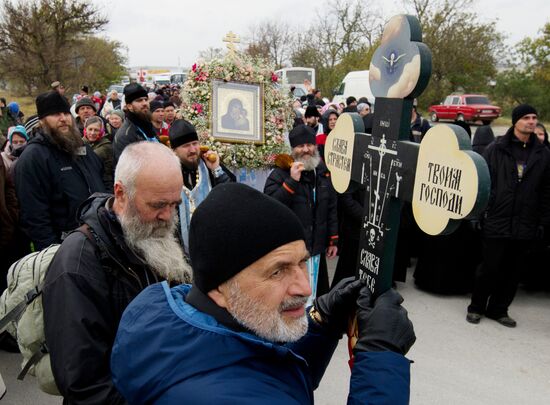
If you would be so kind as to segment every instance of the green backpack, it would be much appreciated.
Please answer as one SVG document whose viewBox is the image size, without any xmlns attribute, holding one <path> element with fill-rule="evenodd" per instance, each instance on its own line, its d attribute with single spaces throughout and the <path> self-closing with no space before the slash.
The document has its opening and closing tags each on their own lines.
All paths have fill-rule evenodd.
<svg viewBox="0 0 550 405">
<path fill-rule="evenodd" d="M 61 395 L 56 385 L 51 367 L 49 355 L 45 340 L 42 295 L 46 273 L 60 245 L 54 244 L 42 250 L 29 254 L 11 265 L 8 271 L 7 280 L 8 287 L 0 297 L 0 334 L 5 330 L 16 339 L 23 358 L 22 369 L 17 378 L 22 381 L 27 373 L 36 376 L 41 390 L 52 395 Z M 83 225 L 77 229 L 86 235 L 89 240 L 96 246 L 100 246 L 87 225 Z"/>
</svg>

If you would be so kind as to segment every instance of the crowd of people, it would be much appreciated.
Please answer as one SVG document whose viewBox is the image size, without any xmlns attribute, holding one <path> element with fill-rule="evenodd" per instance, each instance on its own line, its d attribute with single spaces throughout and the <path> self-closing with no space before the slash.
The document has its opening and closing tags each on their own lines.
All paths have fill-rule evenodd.
<svg viewBox="0 0 550 405">
<path fill-rule="evenodd" d="M 341 113 L 356 113 L 363 118 L 366 134 L 373 130 L 373 105 L 365 98 L 348 97 L 345 106 L 324 101 L 318 90 L 292 102 L 296 122 L 288 135 L 291 160 L 272 169 L 262 193 L 237 182 L 232 172 L 220 162 L 220 155 L 201 144 L 195 127 L 178 112 L 181 102 L 174 87 L 151 92 L 137 83 L 125 85 L 122 98 L 117 92 L 89 97 L 86 85 L 70 105 L 61 82 L 53 82 L 50 90 L 36 97 L 37 114 L 26 119 L 14 103 L 2 106 L 2 125 L 6 124 L 0 171 L 0 292 L 4 290 L 9 266 L 28 253 L 60 244 L 46 274 L 42 290 L 45 344 L 57 390 L 68 404 L 125 403 L 177 403 L 183 398 L 194 404 L 233 398 L 240 403 L 310 403 L 334 351 L 355 312 L 359 339 L 354 347 L 349 403 L 408 403 L 410 366 L 405 356 L 416 338 L 399 293 L 392 289 L 374 298 L 362 280 L 354 280 L 360 229 L 363 219 L 364 190 L 358 184 L 339 196 L 333 189 L 324 159 L 324 145 Z M 490 202 L 483 217 L 464 225 L 463 233 L 448 237 L 420 238 L 408 206 L 403 207 L 394 280 L 400 281 L 412 258 L 417 257 L 418 286 L 431 289 L 432 273 L 444 265 L 425 248 L 440 243 L 440 255 L 475 234 L 483 248 L 471 274 L 472 302 L 467 312 L 467 321 L 478 324 L 484 315 L 512 328 L 516 323 L 508 314 L 529 249 L 544 249 L 550 217 L 550 155 L 546 130 L 538 139 L 537 112 L 532 106 L 520 105 L 512 112 L 512 128 L 497 140 L 487 126 L 474 139 L 474 149 L 486 157 L 492 180 Z M 431 126 L 413 107 L 409 141 L 419 142 Z M 329 285 L 326 259 L 340 257 L 333 282 Z M 3 349 L 18 350 L 13 337 L 4 332 L 0 337 Z M 313 284 L 308 271 L 312 267 L 317 269 Z M 470 127 L 457 122 L 468 133 Z"/>
</svg>

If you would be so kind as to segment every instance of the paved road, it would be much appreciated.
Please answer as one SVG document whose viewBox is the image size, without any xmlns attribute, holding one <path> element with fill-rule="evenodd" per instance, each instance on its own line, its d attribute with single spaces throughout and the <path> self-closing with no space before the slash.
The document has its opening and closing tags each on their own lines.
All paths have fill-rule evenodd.
<svg viewBox="0 0 550 405">
<path fill-rule="evenodd" d="M 464 405 L 505 405 L 509 404 L 536 405 L 548 404 L 550 396 L 550 293 L 530 293 L 520 290 L 511 308 L 510 315 L 518 320 L 517 329 L 508 329 L 491 320 L 483 319 L 479 325 L 471 325 L 465 321 L 466 307 L 469 301 L 467 296 L 440 296 L 426 293 L 417 289 L 412 281 L 410 268 L 407 283 L 398 283 L 398 289 L 405 299 L 404 303 L 415 326 L 417 340 L 408 357 L 416 362 L 412 365 L 411 404 L 426 405 Z M 8 393 L 0 405 L 59 405 L 62 401 L 39 391 L 32 376 L 21 382 L 15 379 L 19 365 L 19 355 L 0 352 L 0 370 L 8 387 Z M 342 340 L 315 395 L 317 404 L 326 405 L 344 404 L 348 390 L 349 374 L 346 340 Z"/>
</svg>

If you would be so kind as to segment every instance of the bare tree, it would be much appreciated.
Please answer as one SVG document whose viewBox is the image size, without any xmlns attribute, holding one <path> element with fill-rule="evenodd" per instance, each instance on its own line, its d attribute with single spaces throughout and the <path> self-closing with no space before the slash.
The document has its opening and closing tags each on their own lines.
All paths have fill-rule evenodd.
<svg viewBox="0 0 550 405">
<path fill-rule="evenodd" d="M 248 41 L 248 46 L 246 52 L 254 56 L 260 56 L 266 58 L 278 68 L 285 66 L 290 61 L 291 51 L 291 43 L 293 36 L 292 31 L 288 23 L 275 20 L 266 20 L 266 21 L 250 27 L 250 33 Z"/>
<path fill-rule="evenodd" d="M 221 48 L 212 47 L 208 47 L 207 49 L 200 51 L 199 52 L 199 56 L 198 54 L 199 59 L 206 61 L 210 61 L 214 59 L 221 59 L 223 58 L 225 53 L 223 49 Z"/>
<path fill-rule="evenodd" d="M 101 31 L 108 21 L 91 2 L 82 0 L 5 0 L 2 5 L 0 19 L 0 66 L 2 75 L 7 81 L 24 86 L 29 93 L 46 88 L 54 80 L 64 80 L 78 75 L 73 72 L 86 63 L 85 52 L 79 49 L 86 39 Z M 118 52 L 121 44 L 111 43 L 110 51 Z M 116 63 L 122 62 L 123 58 L 117 56 Z"/>
</svg>

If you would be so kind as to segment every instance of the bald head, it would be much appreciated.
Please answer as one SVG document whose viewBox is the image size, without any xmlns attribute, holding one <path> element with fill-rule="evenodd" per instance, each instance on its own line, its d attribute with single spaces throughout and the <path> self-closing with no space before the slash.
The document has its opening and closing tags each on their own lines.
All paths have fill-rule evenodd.
<svg viewBox="0 0 550 405">
<path fill-rule="evenodd" d="M 115 174 L 115 184 L 119 184 L 123 185 L 127 194 L 131 197 L 135 196 L 138 177 L 145 179 L 152 177 L 157 179 L 166 178 L 174 178 L 183 182 L 181 172 L 179 159 L 171 149 L 159 143 L 146 141 L 131 144 L 124 149 L 117 164 Z M 181 185 L 179 189 L 181 192 Z"/>
</svg>

